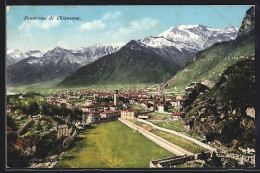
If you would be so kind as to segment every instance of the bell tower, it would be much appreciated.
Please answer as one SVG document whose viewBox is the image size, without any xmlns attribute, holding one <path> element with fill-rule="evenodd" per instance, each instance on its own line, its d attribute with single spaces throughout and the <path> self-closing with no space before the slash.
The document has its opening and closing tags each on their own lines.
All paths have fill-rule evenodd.
<svg viewBox="0 0 260 173">
<path fill-rule="evenodd" d="M 118 98 L 118 90 L 115 90 L 114 97 L 113 96 L 114 102 L 114 106 L 117 106 Z"/>
</svg>

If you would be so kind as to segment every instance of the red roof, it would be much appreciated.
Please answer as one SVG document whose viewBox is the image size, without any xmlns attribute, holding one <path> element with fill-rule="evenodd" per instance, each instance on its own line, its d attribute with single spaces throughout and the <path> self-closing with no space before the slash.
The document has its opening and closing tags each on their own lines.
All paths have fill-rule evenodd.
<svg viewBox="0 0 260 173">
<path fill-rule="evenodd" d="M 108 114 L 120 112 L 121 111 L 114 110 L 110 110 L 108 111 L 102 112 L 102 114 Z"/>
<path fill-rule="evenodd" d="M 135 109 L 124 109 L 123 111 L 131 112 L 135 112 Z"/>
<path fill-rule="evenodd" d="M 181 112 L 174 112 L 173 115 L 180 116 L 181 114 Z"/>
</svg>

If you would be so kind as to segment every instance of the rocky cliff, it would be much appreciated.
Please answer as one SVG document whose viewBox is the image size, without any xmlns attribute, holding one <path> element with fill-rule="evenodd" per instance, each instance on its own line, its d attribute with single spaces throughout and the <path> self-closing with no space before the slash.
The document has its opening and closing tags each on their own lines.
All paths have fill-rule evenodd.
<svg viewBox="0 0 260 173">
<path fill-rule="evenodd" d="M 182 116 L 188 127 L 186 131 L 193 131 L 199 133 L 204 136 L 206 136 L 207 141 L 212 141 L 216 140 L 233 149 L 238 149 L 238 147 L 248 148 L 246 147 L 255 148 L 255 130 L 254 115 L 249 114 L 247 110 L 255 109 L 255 57 L 253 54 L 252 56 L 233 65 L 227 68 L 218 81 L 212 89 L 207 89 L 203 84 L 195 84 L 187 88 L 187 92 L 184 98 L 182 112 Z"/>
<path fill-rule="evenodd" d="M 237 36 L 238 38 L 243 37 L 245 37 L 250 36 L 255 34 L 255 6 L 252 6 L 251 8 L 247 10 L 246 14 L 241 25 Z"/>
</svg>

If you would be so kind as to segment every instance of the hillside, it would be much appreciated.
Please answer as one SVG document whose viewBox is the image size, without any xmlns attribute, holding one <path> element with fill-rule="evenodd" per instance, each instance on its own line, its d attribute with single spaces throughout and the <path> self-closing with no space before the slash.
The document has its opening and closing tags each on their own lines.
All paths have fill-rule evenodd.
<svg viewBox="0 0 260 173">
<path fill-rule="evenodd" d="M 168 85 L 168 89 L 176 86 L 182 88 L 184 88 L 193 82 L 200 82 L 212 88 L 216 82 L 225 69 L 229 66 L 240 60 L 244 59 L 251 55 L 255 52 L 255 37 L 251 37 L 247 39 L 237 39 L 233 41 L 227 42 L 218 43 L 210 48 L 198 53 L 194 57 L 193 61 L 184 67 L 171 79 L 167 81 Z"/>
<path fill-rule="evenodd" d="M 238 149 L 238 147 L 248 148 L 255 148 L 255 115 L 249 113 L 249 110 L 255 110 L 255 56 L 253 55 L 246 59 L 239 61 L 226 69 L 212 89 L 208 89 L 202 84 L 194 84 L 192 90 L 186 93 L 184 101 L 183 100 L 182 116 L 188 127 L 186 130 L 195 132 L 200 134 L 206 136 L 207 141 L 212 141 L 216 140 L 219 141 L 232 149 Z"/>
<path fill-rule="evenodd" d="M 175 26 L 155 37 L 150 36 L 139 40 L 132 40 L 120 50 L 108 56 L 105 56 L 99 60 L 83 67 L 78 70 L 73 74 L 65 79 L 59 86 L 82 86 L 110 84 L 152 84 L 165 82 L 181 68 L 191 61 L 193 56 L 199 51 L 212 45 L 217 42 L 233 40 L 235 39 L 238 32 L 238 27 L 232 27 L 224 29 L 217 29 L 211 28 L 201 25 L 182 25 L 178 26 Z"/>
<path fill-rule="evenodd" d="M 24 54 L 18 50 L 14 51 L 9 50 L 9 54 L 7 56 L 7 86 L 13 86 L 26 85 L 40 83 L 48 82 L 54 80 L 60 79 L 65 77 L 71 73 L 76 71 L 80 67 L 90 63 L 105 55 L 115 52 L 121 48 L 125 43 L 120 43 L 118 44 L 99 44 L 92 46 L 79 48 L 75 50 L 64 49 L 59 47 L 55 47 L 54 49 L 48 51 L 44 54 L 42 54 L 38 51 L 29 51 Z"/>
<path fill-rule="evenodd" d="M 239 30 L 238 38 L 234 40 L 226 42 L 218 43 L 215 44 L 211 47 L 198 53 L 194 56 L 192 61 L 184 67 L 174 76 L 170 80 L 165 83 L 168 84 L 167 89 L 172 89 L 170 88 L 178 87 L 183 89 L 191 83 L 194 82 L 200 82 L 212 88 L 217 81 L 217 80 L 227 67 L 235 63 L 240 60 L 245 59 L 249 56 L 255 53 L 255 38 L 254 34 L 255 22 L 254 23 L 255 15 L 254 7 L 251 7 L 246 13 Z"/>
<path fill-rule="evenodd" d="M 176 64 L 173 60 L 167 57 L 161 57 L 151 52 L 144 50 L 139 49 L 137 50 L 132 50 L 132 47 L 137 45 L 135 41 L 131 41 L 125 46 L 117 52 L 103 57 L 96 61 L 79 69 L 73 74 L 65 79 L 60 85 L 63 86 L 81 86 L 97 84 L 127 84 L 150 83 L 160 83 L 166 80 L 176 72 L 180 67 L 180 65 Z"/>
</svg>

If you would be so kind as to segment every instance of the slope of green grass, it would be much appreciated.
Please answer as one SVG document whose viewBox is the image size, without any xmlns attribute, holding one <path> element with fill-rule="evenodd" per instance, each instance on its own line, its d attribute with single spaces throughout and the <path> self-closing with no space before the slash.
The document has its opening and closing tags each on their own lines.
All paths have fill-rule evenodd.
<svg viewBox="0 0 260 173">
<path fill-rule="evenodd" d="M 208 150 L 194 143 L 176 135 L 162 131 L 161 130 L 153 129 L 154 130 L 150 130 L 150 132 L 160 137 L 161 137 L 166 140 L 184 149 L 193 153 L 199 153 L 203 151 L 207 151 Z M 152 126 L 149 125 L 138 121 L 130 121 L 133 123 L 141 127 L 144 125 L 151 128 Z"/>
<path fill-rule="evenodd" d="M 79 134 L 75 142 L 72 146 L 64 155 L 56 167 L 59 168 L 149 168 L 149 162 L 152 160 L 158 159 L 166 157 L 170 157 L 174 156 L 174 155 L 146 138 L 139 133 L 133 130 L 125 125 L 119 121 L 114 121 L 94 126 Z"/>
<path fill-rule="evenodd" d="M 156 112 L 153 112 L 149 114 L 149 118 L 154 119 L 167 119 L 171 117 L 173 115 L 169 114 Z"/>
<path fill-rule="evenodd" d="M 178 132 L 182 132 L 183 131 L 182 127 L 183 129 L 183 125 L 181 121 L 179 120 L 174 120 L 176 121 L 168 122 L 151 122 L 154 124 L 160 127 L 161 127 L 173 130 Z"/>
<path fill-rule="evenodd" d="M 136 105 L 131 105 L 131 108 L 134 109 L 139 110 L 137 111 L 145 110 L 142 106 Z"/>
<path fill-rule="evenodd" d="M 255 53 L 255 39 L 251 37 L 245 40 L 238 39 L 228 42 L 219 43 L 203 51 L 196 54 L 195 61 L 193 61 L 187 65 L 179 71 L 177 73 L 170 81 L 168 88 L 175 88 L 173 87 L 183 88 L 187 86 L 192 82 L 207 81 L 206 86 L 213 87 L 215 82 L 216 82 L 227 67 L 235 63 L 240 60 L 245 59 L 250 55 Z"/>
<path fill-rule="evenodd" d="M 20 93 L 33 92 L 39 93 L 44 96 L 47 96 L 54 93 L 67 91 L 68 90 L 78 91 L 82 90 L 93 91 L 104 91 L 125 90 L 140 89 L 145 88 L 150 86 L 152 84 L 145 84 L 141 83 L 139 84 L 118 84 L 112 85 L 114 84 L 108 85 L 98 85 L 82 87 L 58 87 L 53 84 L 53 85 L 46 86 L 48 85 L 30 85 L 15 87 L 7 87 L 7 91 L 10 92 Z"/>
</svg>

